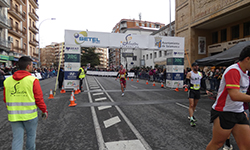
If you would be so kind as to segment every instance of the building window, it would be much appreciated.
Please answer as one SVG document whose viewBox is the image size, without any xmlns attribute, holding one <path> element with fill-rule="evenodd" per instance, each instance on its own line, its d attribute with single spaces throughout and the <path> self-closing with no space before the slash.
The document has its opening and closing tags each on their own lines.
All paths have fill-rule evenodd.
<svg viewBox="0 0 250 150">
<path fill-rule="evenodd" d="M 142 24 L 140 25 L 144 27 L 145 26 L 144 23 L 140 23 Z"/>
<path fill-rule="evenodd" d="M 31 5 L 29 5 L 29 12 L 31 12 Z"/>
<path fill-rule="evenodd" d="M 164 51 L 164 55 L 167 56 L 167 51 Z"/>
<path fill-rule="evenodd" d="M 18 26 L 19 26 L 18 22 L 15 22 L 16 26 L 16 32 L 18 32 Z"/>
<path fill-rule="evenodd" d="M 32 47 L 30 47 L 30 52 L 32 55 Z"/>
<path fill-rule="evenodd" d="M 154 52 L 154 58 L 157 58 L 157 52 Z"/>
<path fill-rule="evenodd" d="M 151 27 L 154 28 L 155 27 L 154 24 L 151 24 Z"/>
<path fill-rule="evenodd" d="M 29 20 L 29 25 L 31 28 L 31 22 L 32 22 L 30 18 Z"/>
<path fill-rule="evenodd" d="M 139 24 L 140 23 L 136 22 L 136 26 L 139 26 Z"/>
<path fill-rule="evenodd" d="M 244 22 L 244 30 L 243 33 L 244 31 L 244 36 L 246 36 L 250 35 L 250 22 L 246 22 L 245 24 Z"/>
<path fill-rule="evenodd" d="M 150 27 L 149 23 L 147 23 L 147 27 Z"/>
<path fill-rule="evenodd" d="M 221 29 L 221 42 L 227 41 L 227 29 L 223 29 L 222 31 Z"/>
<path fill-rule="evenodd" d="M 32 41 L 31 38 L 32 37 L 32 33 L 30 31 L 30 41 Z"/>
<path fill-rule="evenodd" d="M 133 56 L 133 61 L 137 61 L 137 56 Z"/>
<path fill-rule="evenodd" d="M 23 47 L 24 45 L 23 49 L 26 50 L 26 43 L 24 43 L 24 44 Z"/>
<path fill-rule="evenodd" d="M 150 53 L 150 59 L 152 59 L 152 53 Z"/>
<path fill-rule="evenodd" d="M 212 35 L 212 44 L 218 43 L 218 32 L 213 32 Z"/>
<path fill-rule="evenodd" d="M 146 54 L 146 60 L 148 60 L 148 54 Z"/>
<path fill-rule="evenodd" d="M 159 51 L 159 57 L 162 57 L 162 51 Z"/>
<path fill-rule="evenodd" d="M 20 41 L 16 40 L 16 48 L 19 48 L 19 42 Z"/>
<path fill-rule="evenodd" d="M 235 25 L 237 26 L 233 26 L 231 29 L 232 35 L 232 39 L 236 39 L 239 38 L 239 25 Z"/>
<path fill-rule="evenodd" d="M 145 55 L 143 55 L 143 60 L 145 60 Z"/>
</svg>

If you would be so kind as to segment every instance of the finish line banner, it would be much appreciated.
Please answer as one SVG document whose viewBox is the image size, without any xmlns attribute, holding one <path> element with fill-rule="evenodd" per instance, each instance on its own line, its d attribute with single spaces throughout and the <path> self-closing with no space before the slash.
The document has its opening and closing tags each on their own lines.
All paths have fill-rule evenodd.
<svg viewBox="0 0 250 150">
<path fill-rule="evenodd" d="M 140 35 L 129 34 L 119 33 L 113 33 L 97 32 L 70 30 L 65 30 L 65 45 L 77 45 L 83 47 L 94 47 L 113 48 L 134 49 L 156 50 L 184 50 L 184 38 L 182 37 L 170 37 L 162 36 Z"/>
</svg>

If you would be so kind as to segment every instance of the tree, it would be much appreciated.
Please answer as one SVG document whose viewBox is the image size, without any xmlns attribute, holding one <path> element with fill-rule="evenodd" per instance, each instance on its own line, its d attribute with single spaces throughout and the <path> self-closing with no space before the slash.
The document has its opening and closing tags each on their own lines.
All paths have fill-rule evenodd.
<svg viewBox="0 0 250 150">
<path fill-rule="evenodd" d="M 99 53 L 95 53 L 95 48 L 87 47 L 88 48 L 82 47 L 81 50 L 81 65 L 82 65 L 86 66 L 89 62 L 90 63 L 92 68 L 93 68 L 98 65 L 100 64 L 100 62 L 99 58 L 100 54 Z"/>
</svg>

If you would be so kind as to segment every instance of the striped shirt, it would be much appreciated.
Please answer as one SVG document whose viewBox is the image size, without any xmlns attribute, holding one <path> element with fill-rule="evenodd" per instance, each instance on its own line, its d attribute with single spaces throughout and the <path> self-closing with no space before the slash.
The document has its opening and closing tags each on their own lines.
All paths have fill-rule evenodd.
<svg viewBox="0 0 250 150">
<path fill-rule="evenodd" d="M 229 95 L 227 89 L 239 89 L 241 93 L 246 93 L 249 85 L 249 78 L 247 74 L 247 72 L 243 72 L 238 63 L 232 65 L 226 69 L 222 77 L 222 78 L 219 89 L 217 98 L 215 102 L 212 107 L 214 110 L 219 111 L 226 111 L 239 113 L 244 111 L 243 104 L 243 102 L 235 101 L 232 100 Z"/>
</svg>

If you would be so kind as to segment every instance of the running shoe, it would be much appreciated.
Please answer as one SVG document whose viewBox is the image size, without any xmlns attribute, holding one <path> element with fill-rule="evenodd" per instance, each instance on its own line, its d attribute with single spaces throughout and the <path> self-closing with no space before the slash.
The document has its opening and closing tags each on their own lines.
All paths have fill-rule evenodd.
<svg viewBox="0 0 250 150">
<path fill-rule="evenodd" d="M 197 122 L 197 120 L 193 115 L 193 121 L 196 122 Z M 189 121 L 190 120 L 190 116 L 188 116 Z"/>
<path fill-rule="evenodd" d="M 124 96 L 124 93 L 122 93 L 122 96 Z"/>
<path fill-rule="evenodd" d="M 231 144 L 229 148 L 228 146 L 224 144 L 223 150 L 233 150 L 233 146 Z"/>
<path fill-rule="evenodd" d="M 191 127 L 195 127 L 196 125 L 194 121 L 192 119 L 190 122 Z"/>
</svg>

